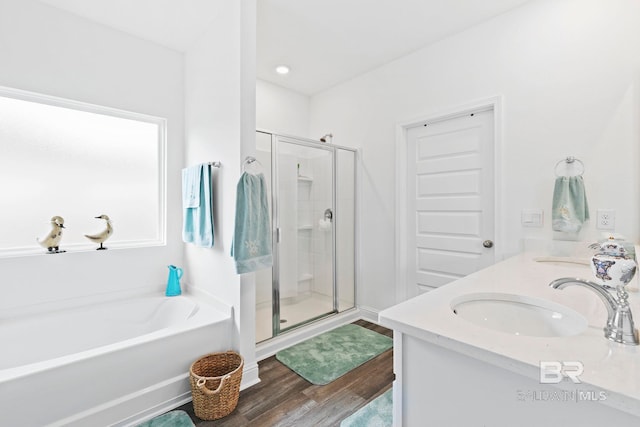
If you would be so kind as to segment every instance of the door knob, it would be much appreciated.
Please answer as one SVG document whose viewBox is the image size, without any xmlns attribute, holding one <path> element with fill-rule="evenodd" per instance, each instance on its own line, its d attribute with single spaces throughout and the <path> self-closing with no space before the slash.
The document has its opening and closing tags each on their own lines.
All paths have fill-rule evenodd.
<svg viewBox="0 0 640 427">
<path fill-rule="evenodd" d="M 492 240 L 486 240 L 483 242 L 483 246 L 486 248 L 490 248 L 493 247 L 493 243 L 494 244 Z"/>
</svg>

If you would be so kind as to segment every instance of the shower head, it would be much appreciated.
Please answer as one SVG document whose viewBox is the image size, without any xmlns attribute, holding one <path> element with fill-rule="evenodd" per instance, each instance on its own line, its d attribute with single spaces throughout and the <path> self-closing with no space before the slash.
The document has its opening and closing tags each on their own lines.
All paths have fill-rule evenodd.
<svg viewBox="0 0 640 427">
<path fill-rule="evenodd" d="M 330 133 L 325 135 L 320 138 L 320 141 L 324 143 L 331 143 L 332 141 L 333 135 Z"/>
</svg>

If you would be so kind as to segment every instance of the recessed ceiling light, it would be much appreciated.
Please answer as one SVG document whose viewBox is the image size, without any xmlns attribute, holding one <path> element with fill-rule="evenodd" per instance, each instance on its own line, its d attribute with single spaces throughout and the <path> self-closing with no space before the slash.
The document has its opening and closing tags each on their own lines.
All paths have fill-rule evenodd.
<svg viewBox="0 0 640 427">
<path fill-rule="evenodd" d="M 276 69 L 275 69 L 278 74 L 284 75 L 289 73 L 290 69 L 289 67 L 284 65 L 279 65 L 281 66 L 277 66 Z"/>
</svg>

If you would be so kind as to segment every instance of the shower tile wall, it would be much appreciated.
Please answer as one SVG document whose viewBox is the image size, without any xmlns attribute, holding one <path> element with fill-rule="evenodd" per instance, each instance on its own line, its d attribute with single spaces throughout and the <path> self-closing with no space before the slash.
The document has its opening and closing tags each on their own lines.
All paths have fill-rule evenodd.
<svg viewBox="0 0 640 427">
<path fill-rule="evenodd" d="M 280 255 L 281 261 L 280 270 L 280 298 L 285 299 L 295 299 L 318 292 L 331 297 L 331 230 L 319 230 L 319 222 L 323 217 L 325 209 L 331 206 L 331 175 L 329 171 L 319 166 L 323 159 L 309 159 L 280 155 L 280 220 L 281 236 Z M 258 271 L 256 295 L 258 305 L 271 304 L 271 269 Z M 256 152 L 256 157 L 264 166 L 268 188 L 271 182 L 270 154 L 267 147 Z"/>
<path fill-rule="evenodd" d="M 332 208 L 332 172 L 330 164 L 327 163 L 325 155 L 314 159 L 310 159 L 310 165 L 313 170 L 314 176 L 314 184 L 312 196 L 313 238 L 311 249 L 311 253 L 314 279 L 312 291 L 317 294 L 331 298 L 333 294 L 332 236 L 332 232 L 331 228 L 325 230 L 320 228 L 319 224 L 320 220 L 324 218 L 324 213 L 327 208 Z"/>
<path fill-rule="evenodd" d="M 298 208 L 299 192 L 297 175 L 298 163 L 297 158 L 289 155 L 279 154 L 279 223 L 281 238 L 279 245 L 280 265 L 280 278 L 279 282 L 281 299 L 292 298 L 299 296 L 298 283 L 299 276 L 298 267 L 301 259 L 298 247 L 298 237 L 299 233 L 298 220 Z"/>
<path fill-rule="evenodd" d="M 311 249 L 312 234 L 314 225 L 312 210 L 312 195 L 315 189 L 316 184 L 313 177 L 309 162 L 304 159 L 297 160 L 299 166 L 297 180 L 297 186 L 298 196 L 297 200 L 298 248 L 297 254 L 298 256 L 297 271 L 298 287 L 298 296 L 310 295 L 312 289 L 312 285 L 315 276 L 312 268 Z"/>
</svg>

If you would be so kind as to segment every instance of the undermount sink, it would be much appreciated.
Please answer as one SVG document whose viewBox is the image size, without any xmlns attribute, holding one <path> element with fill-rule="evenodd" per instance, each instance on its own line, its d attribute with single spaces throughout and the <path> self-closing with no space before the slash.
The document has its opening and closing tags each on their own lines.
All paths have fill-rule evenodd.
<svg viewBox="0 0 640 427">
<path fill-rule="evenodd" d="M 587 329 L 588 323 L 585 317 L 570 308 L 553 302 L 535 298 L 503 293 L 475 293 L 458 297 L 452 301 L 451 308 L 456 315 L 476 325 L 501 332 L 515 335 L 539 337 L 556 337 L 577 335 Z"/>
</svg>

